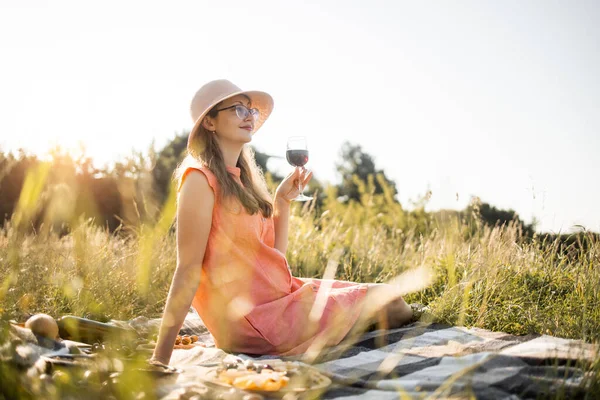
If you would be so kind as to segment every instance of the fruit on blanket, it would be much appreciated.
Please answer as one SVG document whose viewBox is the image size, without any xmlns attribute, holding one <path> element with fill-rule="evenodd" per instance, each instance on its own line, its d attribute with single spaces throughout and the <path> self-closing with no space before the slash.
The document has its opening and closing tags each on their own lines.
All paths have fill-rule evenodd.
<svg viewBox="0 0 600 400">
<path fill-rule="evenodd" d="M 199 346 L 202 347 L 206 347 L 205 343 L 198 343 L 198 336 L 194 335 L 190 336 L 191 335 L 177 335 L 175 340 L 174 349 L 189 349 L 194 348 Z"/>
<path fill-rule="evenodd" d="M 30 329 L 34 334 L 52 339 L 58 338 L 59 329 L 57 324 L 53 317 L 46 314 L 41 313 L 34 315 L 27 320 L 24 327 Z"/>
<path fill-rule="evenodd" d="M 290 377 L 286 376 L 286 371 L 274 371 L 271 366 L 264 364 L 255 365 L 252 361 L 241 364 L 229 362 L 224 362 L 217 374 L 218 379 L 223 382 L 243 390 L 253 390 L 276 391 L 287 385 Z"/>
<path fill-rule="evenodd" d="M 244 376 L 240 376 L 234 379 L 231 384 L 236 387 L 242 389 L 276 391 L 287 385 L 289 378 L 282 373 L 271 371 L 265 369 L 260 373 L 250 372 Z"/>
</svg>

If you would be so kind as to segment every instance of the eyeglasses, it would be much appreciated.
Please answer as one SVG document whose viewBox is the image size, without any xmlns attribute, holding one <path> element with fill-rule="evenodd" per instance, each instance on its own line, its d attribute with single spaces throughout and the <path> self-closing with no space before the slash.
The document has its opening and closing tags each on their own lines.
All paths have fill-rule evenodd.
<svg viewBox="0 0 600 400">
<path fill-rule="evenodd" d="M 239 119 L 244 120 L 248 117 L 249 113 L 253 118 L 256 121 L 258 118 L 260 113 L 258 109 L 254 108 L 248 109 L 246 106 L 238 104 L 221 109 L 216 110 L 216 112 L 218 112 L 230 109 L 235 108 L 236 114 Z"/>
</svg>

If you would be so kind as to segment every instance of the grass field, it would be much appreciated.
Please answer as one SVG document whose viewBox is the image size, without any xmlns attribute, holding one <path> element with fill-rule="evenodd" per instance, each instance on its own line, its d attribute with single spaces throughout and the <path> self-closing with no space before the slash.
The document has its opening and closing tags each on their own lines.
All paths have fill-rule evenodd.
<svg viewBox="0 0 600 400">
<path fill-rule="evenodd" d="M 338 279 L 366 282 L 384 282 L 411 268 L 429 265 L 436 274 L 432 285 L 405 297 L 408 302 L 419 302 L 429 306 L 436 322 L 477 327 L 514 334 L 541 333 L 593 342 L 600 341 L 600 243 L 590 235 L 579 251 L 567 253 L 559 251 L 556 243 L 542 243 L 536 238 L 525 240 L 515 225 L 490 227 L 480 224 L 476 218 L 435 218 L 421 210 L 408 212 L 385 196 L 365 195 L 361 203 L 342 204 L 335 200 L 335 193 L 328 193 L 320 210 L 293 205 L 287 258 L 295 276 L 322 277 L 327 264 Z M 175 266 L 176 246 L 171 223 L 174 208 L 167 206 L 156 224 L 110 234 L 82 219 L 72 233 L 61 237 L 51 232 L 23 234 L 17 225 L 8 223 L 0 233 L 0 309 L 3 319 L 23 320 L 29 314 L 44 312 L 56 317 L 71 314 L 103 321 L 111 319 L 128 319 L 141 315 L 152 317 L 160 316 Z"/>
<path fill-rule="evenodd" d="M 291 214 L 288 260 L 295 276 L 322 277 L 327 263 L 337 265 L 336 278 L 361 282 L 384 282 L 408 269 L 424 265 L 432 267 L 437 277 L 430 287 L 407 296 L 407 301 L 428 304 L 438 322 L 473 326 L 514 334 L 545 333 L 562 337 L 596 341 L 600 340 L 600 244 L 590 235 L 585 249 L 568 255 L 557 251 L 557 244 L 522 239 L 515 225 L 491 227 L 479 224 L 476 219 L 462 221 L 455 217 L 439 219 L 415 212 L 404 212 L 398 204 L 387 204 L 375 195 L 361 204 L 341 204 L 329 196 L 321 210 L 295 208 Z M 54 316 L 71 314 L 103 320 L 132 318 L 139 315 L 156 316 L 160 315 L 175 266 L 177 244 L 168 224 L 159 222 L 154 226 L 143 226 L 124 234 L 111 234 L 83 220 L 71 234 L 61 237 L 51 233 L 21 235 L 17 228 L 9 224 L 0 233 L 0 308 L 4 317 L 20 319 L 28 313 L 44 312 Z"/>
</svg>

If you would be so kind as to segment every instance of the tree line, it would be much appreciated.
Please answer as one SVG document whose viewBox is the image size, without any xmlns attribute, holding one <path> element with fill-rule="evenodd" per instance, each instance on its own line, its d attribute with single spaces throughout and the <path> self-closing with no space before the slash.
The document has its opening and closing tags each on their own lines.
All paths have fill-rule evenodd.
<svg viewBox="0 0 600 400">
<path fill-rule="evenodd" d="M 76 157 L 58 148 L 51 149 L 47 161 L 19 149 L 16 153 L 0 151 L 0 227 L 6 227 L 26 218 L 27 232 L 55 232 L 61 235 L 67 234 L 83 220 L 90 221 L 115 234 L 122 234 L 143 224 L 157 220 L 173 186 L 172 175 L 175 168 L 185 155 L 188 132 L 182 132 L 157 152 L 153 145 L 146 154 L 135 152 L 110 166 L 99 168 L 94 166 L 91 158 L 82 153 Z M 481 223 L 490 226 L 512 223 L 519 227 L 524 238 L 532 238 L 535 234 L 535 223 L 526 224 L 513 209 L 503 210 L 484 202 L 473 202 L 462 211 L 443 210 L 427 213 L 423 210 L 429 195 L 424 195 L 413 211 L 404 210 L 398 201 L 396 184 L 388 178 L 383 170 L 377 168 L 373 157 L 364 151 L 360 145 L 345 142 L 340 150 L 336 168 L 341 178 L 340 183 L 332 187 L 325 187 L 314 177 L 307 190 L 316 195 L 315 208 L 321 208 L 327 192 L 335 191 L 337 202 L 360 203 L 367 192 L 384 196 L 403 210 L 428 219 L 451 215 L 470 218 L 475 214 Z M 255 149 L 257 163 L 263 170 L 269 184 L 274 188 L 283 178 L 267 168 L 270 156 Z M 556 239 L 567 249 L 581 242 L 578 234 L 559 234 L 543 233 L 537 235 L 548 241 Z"/>
</svg>

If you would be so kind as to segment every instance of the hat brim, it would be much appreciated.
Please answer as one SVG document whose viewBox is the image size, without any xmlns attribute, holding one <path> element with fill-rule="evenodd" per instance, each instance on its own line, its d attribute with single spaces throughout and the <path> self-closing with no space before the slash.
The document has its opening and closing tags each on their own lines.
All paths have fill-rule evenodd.
<svg viewBox="0 0 600 400">
<path fill-rule="evenodd" d="M 188 141 L 187 145 L 188 151 L 192 146 L 198 135 L 198 131 L 202 121 L 209 111 L 216 105 L 225 100 L 241 94 L 248 96 L 251 102 L 251 107 L 259 109 L 259 117 L 255 122 L 252 134 L 254 135 L 264 123 L 272 112 L 274 104 L 273 98 L 268 93 L 261 91 L 239 91 L 228 95 L 214 102 L 198 117 L 193 126 L 188 137 Z"/>
</svg>

